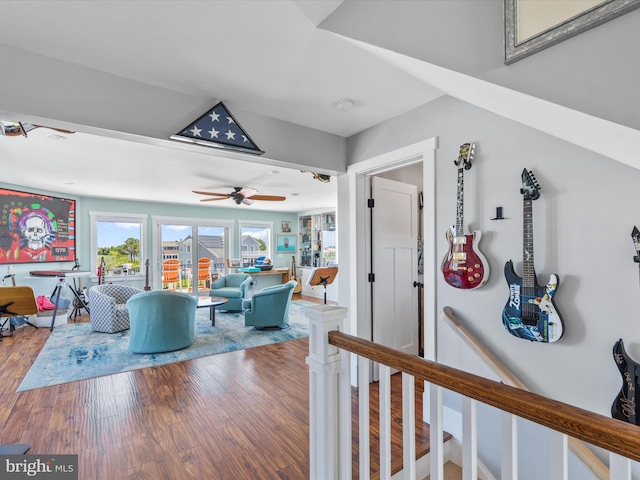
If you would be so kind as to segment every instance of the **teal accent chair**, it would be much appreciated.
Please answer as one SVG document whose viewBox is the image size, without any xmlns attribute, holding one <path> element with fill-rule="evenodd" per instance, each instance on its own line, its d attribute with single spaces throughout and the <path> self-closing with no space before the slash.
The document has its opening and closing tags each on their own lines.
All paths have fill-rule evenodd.
<svg viewBox="0 0 640 480">
<path fill-rule="evenodd" d="M 130 328 L 129 351 L 133 353 L 157 353 L 173 351 L 187 347 L 193 343 L 195 335 L 195 315 L 198 301 L 196 297 L 184 293 L 171 291 L 151 291 L 137 294 L 131 297 L 127 302 L 130 319 Z"/>
<path fill-rule="evenodd" d="M 217 279 L 212 283 L 209 295 L 212 297 L 222 297 L 228 299 L 226 303 L 219 306 L 219 310 L 240 311 L 243 309 L 243 302 L 248 296 L 248 290 L 252 280 L 251 276 L 243 273 L 232 273 Z"/>
<path fill-rule="evenodd" d="M 250 299 L 246 299 L 243 303 L 245 322 L 245 326 L 253 326 L 258 329 L 269 328 L 274 328 L 284 329 L 289 327 L 288 323 L 289 319 L 289 305 L 290 307 L 294 287 L 298 284 L 294 279 L 284 284 L 264 288 L 261 291 L 254 293 Z"/>
</svg>

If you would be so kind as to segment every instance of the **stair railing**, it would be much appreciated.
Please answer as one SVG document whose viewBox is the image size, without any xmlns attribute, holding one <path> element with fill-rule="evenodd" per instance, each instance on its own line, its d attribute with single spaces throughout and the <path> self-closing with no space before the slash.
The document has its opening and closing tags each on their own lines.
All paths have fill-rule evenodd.
<svg viewBox="0 0 640 480">
<path fill-rule="evenodd" d="M 441 317 L 465 342 L 499 377 L 502 383 L 525 390 L 529 391 L 525 385 L 484 345 L 473 335 L 455 315 L 452 307 L 446 306 L 441 313 Z M 568 446 L 570 450 L 597 479 L 602 480 L 608 480 L 610 477 L 609 469 L 585 444 L 576 438 L 570 437 L 568 440 Z"/>
<path fill-rule="evenodd" d="M 567 478 L 568 464 L 568 438 L 572 437 L 609 451 L 610 479 L 631 480 L 631 461 L 640 461 L 640 431 L 636 426 L 536 394 L 523 389 L 497 382 L 343 333 L 347 310 L 341 307 L 319 305 L 305 309 L 309 322 L 309 355 L 307 359 L 310 376 L 310 478 L 318 480 L 335 479 L 350 479 L 352 474 L 351 403 L 351 354 L 357 355 L 358 365 L 359 423 L 359 478 L 369 478 L 369 449 L 368 410 L 369 361 L 377 362 L 381 365 L 380 382 L 380 478 L 390 478 L 390 434 L 388 410 L 390 403 L 389 373 L 392 368 L 402 372 L 403 424 L 403 478 L 416 479 L 415 440 L 415 400 L 414 382 L 416 378 L 429 383 L 430 439 L 431 448 L 430 473 L 432 479 L 442 479 L 444 470 L 442 410 L 442 395 L 444 388 L 463 396 L 463 479 L 477 479 L 476 403 L 480 402 L 502 410 L 502 465 L 501 478 L 517 478 L 517 451 L 516 418 L 523 418 L 550 429 L 550 443 L 555 446 L 549 454 L 549 478 Z"/>
</svg>

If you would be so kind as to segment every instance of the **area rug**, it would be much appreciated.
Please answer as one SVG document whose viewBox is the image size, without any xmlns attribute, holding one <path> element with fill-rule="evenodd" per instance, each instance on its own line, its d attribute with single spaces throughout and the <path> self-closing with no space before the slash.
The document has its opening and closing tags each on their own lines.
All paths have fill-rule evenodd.
<svg viewBox="0 0 640 480">
<path fill-rule="evenodd" d="M 191 346 L 178 351 L 156 354 L 133 354 L 128 351 L 129 331 L 110 334 L 92 331 L 88 322 L 57 326 L 51 334 L 38 356 L 18 388 L 17 392 L 149 367 L 242 349 L 301 338 L 308 336 L 308 322 L 303 311 L 304 307 L 314 304 L 311 302 L 298 300 L 291 303 L 289 315 L 289 329 L 276 331 L 262 330 L 244 326 L 244 316 L 240 313 L 216 312 L 216 325 L 212 327 L 209 317 L 209 309 L 197 309 L 195 341 Z"/>
</svg>

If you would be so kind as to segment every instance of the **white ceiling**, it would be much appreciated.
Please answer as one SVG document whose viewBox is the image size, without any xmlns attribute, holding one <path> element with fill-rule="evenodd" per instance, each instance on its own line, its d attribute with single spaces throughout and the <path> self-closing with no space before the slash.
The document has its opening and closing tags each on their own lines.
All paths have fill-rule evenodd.
<svg viewBox="0 0 640 480">
<path fill-rule="evenodd" d="M 617 124 L 404 55 L 317 28 L 343 1 L 331 0 L 97 1 L 1 0 L 0 5 L 0 47 L 41 59 L 45 66 L 53 60 L 121 77 L 143 88 L 160 88 L 196 99 L 212 99 L 210 107 L 222 99 L 232 112 L 235 108 L 346 138 L 446 94 L 639 169 L 637 151 L 640 131 Z M 336 180 L 324 185 L 275 157 L 232 154 L 211 155 L 214 149 L 152 139 L 135 138 L 130 134 L 96 129 L 88 118 L 86 123 L 58 125 L 79 131 L 61 142 L 50 138 L 51 130 L 36 129 L 27 137 L 0 137 L 0 161 L 29 168 L 4 168 L 1 181 L 65 194 L 191 204 L 202 204 L 192 190 L 230 192 L 233 187 L 253 187 L 261 194 L 287 196 L 285 202 L 258 202 L 245 208 L 296 212 L 336 206 Z M 333 107 L 340 98 L 352 98 L 355 108 L 347 113 Z M 205 203 L 208 207 L 234 206 L 231 200 Z M 172 124 L 178 120 L 161 118 L 157 123 Z M 90 112 L 96 119 L 102 113 L 98 110 Z M 47 70 L 43 67 L 41 74 L 47 80 Z M 125 112 L 127 105 L 117 105 Z M 16 121 L 24 118 L 1 118 Z"/>
<path fill-rule="evenodd" d="M 249 111 L 345 137 L 385 121 L 442 95 L 441 91 L 338 36 L 316 28 L 342 1 L 225 1 L 183 1 L 178 2 L 94 1 L 2 1 L 0 7 L 0 43 L 36 54 L 114 74 L 146 84 L 204 98 L 215 98 Z M 204 154 L 195 149 L 170 148 L 82 133 L 66 135 L 67 141 L 55 141 L 54 131 L 39 129 L 24 137 L 0 137 L 0 152 L 13 163 L 29 164 L 29 186 L 68 194 L 194 204 L 201 200 L 191 190 L 230 191 L 235 185 L 257 188 L 260 194 L 287 196 L 286 202 L 258 202 L 243 208 L 296 211 L 335 206 L 336 181 L 324 184 L 298 170 L 253 163 L 248 155 L 211 159 L 211 148 Z M 2 181 L 24 185 L 24 171 L 3 172 Z M 342 98 L 352 98 L 356 108 L 348 112 L 336 110 L 335 103 Z M 211 206 L 233 206 L 232 200 L 206 203 Z"/>
</svg>

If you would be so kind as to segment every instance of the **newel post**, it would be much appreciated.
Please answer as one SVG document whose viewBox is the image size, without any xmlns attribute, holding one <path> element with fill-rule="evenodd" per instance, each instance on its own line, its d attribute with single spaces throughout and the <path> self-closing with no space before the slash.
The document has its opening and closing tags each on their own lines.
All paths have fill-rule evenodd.
<svg viewBox="0 0 640 480">
<path fill-rule="evenodd" d="M 311 480 L 340 479 L 339 470 L 339 387 L 341 363 L 339 348 L 328 344 L 328 332 L 333 330 L 344 331 L 343 325 L 347 315 L 347 308 L 328 305 L 319 305 L 305 308 L 305 314 L 309 320 L 309 355 L 306 360 L 309 370 L 309 407 L 310 473 Z"/>
</svg>

